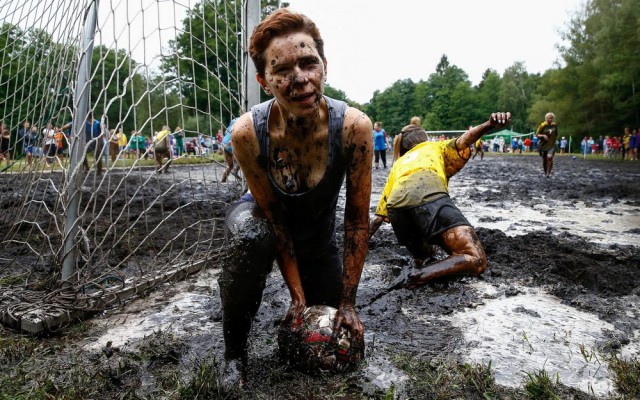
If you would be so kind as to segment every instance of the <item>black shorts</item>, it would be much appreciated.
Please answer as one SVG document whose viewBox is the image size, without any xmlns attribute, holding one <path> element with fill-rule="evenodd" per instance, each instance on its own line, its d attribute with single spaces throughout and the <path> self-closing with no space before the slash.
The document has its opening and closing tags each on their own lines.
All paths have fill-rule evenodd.
<svg viewBox="0 0 640 400">
<path fill-rule="evenodd" d="M 441 234 L 447 230 L 459 226 L 472 226 L 461 212 L 454 204 L 448 195 L 433 201 L 416 207 L 404 209 L 389 210 L 389 217 L 395 234 L 400 244 L 404 245 L 414 254 L 418 254 L 424 246 L 425 243 L 441 246 L 443 245 Z"/>
<path fill-rule="evenodd" d="M 547 150 L 540 150 L 539 153 L 541 157 L 553 157 L 555 152 L 555 147 L 552 148 Z"/>
<path fill-rule="evenodd" d="M 322 304 L 337 308 L 342 297 L 343 286 L 342 281 L 342 258 L 335 243 L 331 243 L 322 251 L 311 254 L 296 253 L 296 257 L 303 290 L 305 295 L 307 306 Z M 261 257 L 270 252 L 260 246 L 265 243 L 275 243 L 275 237 L 271 239 L 262 237 L 252 232 L 233 233 L 232 226 L 253 226 L 260 225 L 257 220 L 265 217 L 250 194 L 245 194 L 240 200 L 230 205 L 227 211 L 225 219 L 227 224 L 226 233 L 229 243 L 247 247 L 239 250 L 241 254 L 245 254 L 248 259 Z M 260 265 L 264 261 L 257 259 L 249 260 L 249 264 Z M 236 219 L 243 221 L 236 224 Z M 245 222 L 249 219 L 255 222 Z M 235 239 L 228 239 L 235 235 Z M 275 256 L 275 249 L 272 255 Z"/>
</svg>

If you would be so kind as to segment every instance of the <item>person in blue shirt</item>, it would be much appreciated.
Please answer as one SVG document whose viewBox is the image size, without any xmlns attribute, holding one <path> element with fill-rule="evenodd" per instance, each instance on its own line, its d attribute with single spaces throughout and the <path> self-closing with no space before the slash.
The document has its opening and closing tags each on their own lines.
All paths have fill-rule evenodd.
<svg viewBox="0 0 640 400">
<path fill-rule="evenodd" d="M 101 124 L 99 120 L 95 120 L 93 116 L 93 112 L 89 112 L 87 119 L 85 122 L 85 139 L 86 153 L 83 162 L 84 170 L 89 172 L 90 168 L 88 161 L 88 152 L 94 152 L 94 162 L 96 165 L 97 174 L 101 175 L 103 170 L 102 161 L 102 157 L 104 149 L 104 142 L 101 133 Z M 62 127 L 62 131 L 70 132 L 74 122 L 70 122 Z"/>
<path fill-rule="evenodd" d="M 221 182 L 226 182 L 228 177 L 229 173 L 233 174 L 237 178 L 239 178 L 238 173 L 239 167 L 238 163 L 234 159 L 232 146 L 231 139 L 231 130 L 236 120 L 234 117 L 230 122 L 225 132 L 222 142 L 223 152 L 227 166 L 221 178 Z"/>
<path fill-rule="evenodd" d="M 375 122 L 373 131 L 374 149 L 375 165 L 375 169 L 379 169 L 379 161 L 381 158 L 383 165 L 384 170 L 387 168 L 386 161 L 386 157 L 387 141 L 386 134 L 385 130 L 381 128 L 381 122 Z"/>
<path fill-rule="evenodd" d="M 30 136 L 30 122 L 26 119 L 22 124 L 18 131 L 18 141 L 22 143 L 22 154 L 23 154 L 27 153 L 27 149 L 29 145 L 28 140 L 29 142 Z"/>
</svg>

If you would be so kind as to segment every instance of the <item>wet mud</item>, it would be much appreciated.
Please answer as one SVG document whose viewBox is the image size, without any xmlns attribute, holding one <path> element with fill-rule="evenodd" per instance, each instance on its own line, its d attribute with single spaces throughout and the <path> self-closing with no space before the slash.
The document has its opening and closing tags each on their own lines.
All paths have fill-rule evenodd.
<svg viewBox="0 0 640 400">
<path fill-rule="evenodd" d="M 488 268 L 482 276 L 441 280 L 414 290 L 387 288 L 414 262 L 406 250 L 398 245 L 390 225 L 383 225 L 371 242 L 357 297 L 357 309 L 365 327 L 365 361 L 354 371 L 337 374 L 308 375 L 293 370 L 279 359 L 277 340 L 280 320 L 289 306 L 289 295 L 276 267 L 269 277 L 250 338 L 248 383 L 244 389 L 225 393 L 217 386 L 215 369 L 223 354 L 218 278 L 220 265 L 214 260 L 206 270 L 181 282 L 169 284 L 121 308 L 83 322 L 82 329 L 38 339 L 36 347 L 50 349 L 33 356 L 55 368 L 74 363 L 100 379 L 101 387 L 83 393 L 95 398 L 110 398 L 115 395 L 131 398 L 253 398 L 277 399 L 454 398 L 523 398 L 529 398 L 525 385 L 528 378 L 545 369 L 559 378 L 554 393 L 565 400 L 626 397 L 615 382 L 615 374 L 605 361 L 607 355 L 638 357 L 640 347 L 640 164 L 556 157 L 552 178 L 544 178 L 539 156 L 486 156 L 484 160 L 472 160 L 450 183 L 451 197 L 475 228 L 488 256 Z M 583 319 L 578 324 L 591 335 L 575 337 L 557 339 L 557 332 L 564 328 L 546 312 L 555 306 L 533 307 L 539 295 Z M 512 335 L 524 356 L 518 360 L 500 356 L 504 353 L 516 354 L 487 328 L 492 319 L 526 321 L 530 328 L 514 327 Z M 24 365 L 24 356 L 0 352 L 5 362 L 0 376 L 15 376 L 19 368 L 36 381 L 45 375 Z M 570 352 L 572 362 L 586 361 L 577 367 L 542 353 L 541 348 L 555 339 Z M 383 187 L 388 170 L 373 170 L 372 214 Z M 465 384 L 429 384 L 429 375 L 451 376 L 454 372 L 469 379 Z M 553 338 L 536 338 L 535 326 L 549 325 Z M 342 244 L 343 197 L 338 204 L 338 241 Z M 58 383 L 74 381 L 60 372 L 49 378 Z M 478 386 L 475 376 L 485 377 L 488 362 L 493 375 Z M 175 166 L 162 180 L 181 175 L 181 166 Z M 478 348 L 493 356 L 489 358 L 473 358 Z M 497 315 L 499 303 L 508 304 L 505 316 Z M 589 370 L 594 361 L 586 356 L 597 354 L 599 364 Z M 2 335 L 21 336 L 5 329 Z M 194 395 L 193 387 L 200 387 L 200 395 Z M 194 190 L 194 196 L 211 196 Z"/>
</svg>

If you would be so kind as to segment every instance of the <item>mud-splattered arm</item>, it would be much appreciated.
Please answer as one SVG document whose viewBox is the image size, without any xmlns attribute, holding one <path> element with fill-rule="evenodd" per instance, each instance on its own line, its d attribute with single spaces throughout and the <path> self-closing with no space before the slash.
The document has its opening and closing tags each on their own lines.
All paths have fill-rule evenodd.
<svg viewBox="0 0 640 400">
<path fill-rule="evenodd" d="M 457 139 L 455 144 L 459 152 L 469 151 L 469 147 L 473 144 L 480 138 L 486 134 L 494 128 L 503 128 L 510 124 L 511 120 L 511 112 L 496 112 L 491 114 L 488 121 L 475 127 L 472 127 L 459 137 Z"/>
<path fill-rule="evenodd" d="M 346 159 L 346 199 L 344 221 L 345 234 L 344 238 L 343 265 L 343 293 L 336 320 L 336 328 L 343 326 L 349 330 L 353 335 L 360 336 L 364 334 L 364 328 L 354 309 L 357 291 L 368 247 L 369 215 L 371 188 L 371 174 L 373 149 L 372 126 L 370 119 L 360 111 L 350 107 L 346 114 L 343 129 L 343 142 Z"/>
<path fill-rule="evenodd" d="M 302 287 L 297 261 L 294 252 L 290 233 L 284 224 L 283 211 L 269 182 L 268 175 L 259 164 L 258 160 L 260 152 L 259 145 L 253 126 L 253 122 L 249 112 L 240 117 L 233 126 L 232 137 L 232 144 L 235 156 L 241 168 L 253 197 L 267 219 L 271 222 L 276 238 L 276 255 L 279 267 L 290 292 L 293 307 L 300 310 L 307 304 Z"/>
</svg>

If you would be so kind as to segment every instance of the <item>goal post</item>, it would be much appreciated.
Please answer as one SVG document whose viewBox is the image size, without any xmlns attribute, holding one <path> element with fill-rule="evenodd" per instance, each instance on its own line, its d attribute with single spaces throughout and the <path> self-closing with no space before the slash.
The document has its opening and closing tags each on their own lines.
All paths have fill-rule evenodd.
<svg viewBox="0 0 640 400">
<path fill-rule="evenodd" d="M 240 177 L 231 176 L 225 184 L 219 180 L 227 166 L 217 141 L 232 119 L 259 101 L 259 91 L 246 46 L 251 32 L 260 19 L 261 0 L 143 0 L 135 2 L 108 0 L 0 0 L 0 121 L 11 136 L 0 165 L 0 201 L 0 277 L 0 320 L 27 330 L 52 329 L 71 320 L 70 314 L 86 314 L 114 304 L 98 300 L 103 295 L 123 301 L 123 293 L 136 294 L 218 263 L 223 245 L 223 222 L 226 205 L 239 197 L 246 188 Z"/>
</svg>

